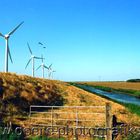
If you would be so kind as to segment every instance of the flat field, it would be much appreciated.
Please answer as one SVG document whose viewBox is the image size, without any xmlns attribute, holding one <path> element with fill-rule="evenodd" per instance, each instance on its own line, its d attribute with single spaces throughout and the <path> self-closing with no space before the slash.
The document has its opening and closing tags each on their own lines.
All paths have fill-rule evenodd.
<svg viewBox="0 0 140 140">
<path fill-rule="evenodd" d="M 120 89 L 135 90 L 140 90 L 140 83 L 126 82 L 80 82 L 83 83 L 90 85 L 97 86 L 101 86 L 108 87 L 116 89 Z"/>
</svg>

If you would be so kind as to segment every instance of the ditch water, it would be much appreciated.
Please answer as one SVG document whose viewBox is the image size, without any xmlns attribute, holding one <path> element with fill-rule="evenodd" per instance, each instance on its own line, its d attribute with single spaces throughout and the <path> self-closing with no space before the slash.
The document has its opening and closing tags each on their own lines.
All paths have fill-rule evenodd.
<svg viewBox="0 0 140 140">
<path fill-rule="evenodd" d="M 95 94 L 96 92 L 97 95 L 101 95 L 102 96 L 107 97 L 114 100 L 125 103 L 129 103 L 139 105 L 140 107 L 140 99 L 136 97 L 126 94 L 125 94 L 118 92 L 108 92 L 98 89 L 95 88 L 91 86 L 81 85 L 80 84 L 76 85 L 76 86 L 82 89 L 86 90 Z"/>
</svg>

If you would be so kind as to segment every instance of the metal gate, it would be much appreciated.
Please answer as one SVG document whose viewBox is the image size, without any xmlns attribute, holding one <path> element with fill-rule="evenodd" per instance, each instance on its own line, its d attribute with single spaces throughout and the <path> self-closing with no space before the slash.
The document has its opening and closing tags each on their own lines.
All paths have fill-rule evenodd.
<svg viewBox="0 0 140 140">
<path fill-rule="evenodd" d="M 68 126 L 71 128 L 83 128 L 83 127 L 87 129 L 88 128 L 98 127 L 99 128 L 111 128 L 112 126 L 112 122 L 111 111 L 111 107 L 109 103 L 108 103 L 104 106 L 42 106 L 32 105 L 30 106 L 29 117 L 32 121 L 32 125 L 43 126 L 56 127 L 64 127 Z M 106 139 L 109 140 L 111 139 L 111 135 L 110 131 L 107 131 L 106 135 Z"/>
</svg>

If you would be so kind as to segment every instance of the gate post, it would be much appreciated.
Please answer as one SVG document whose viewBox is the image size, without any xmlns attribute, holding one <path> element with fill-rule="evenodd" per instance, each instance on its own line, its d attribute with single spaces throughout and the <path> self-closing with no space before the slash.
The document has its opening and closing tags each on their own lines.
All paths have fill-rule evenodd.
<svg viewBox="0 0 140 140">
<path fill-rule="evenodd" d="M 30 104 L 29 113 L 29 117 L 31 117 L 31 106 Z"/>
<path fill-rule="evenodd" d="M 111 104 L 110 103 L 106 103 L 106 125 L 105 123 L 106 131 L 106 136 L 105 140 L 112 140 L 112 117 L 111 108 Z"/>
<path fill-rule="evenodd" d="M 53 129 L 53 105 L 51 108 L 51 126 Z"/>
</svg>

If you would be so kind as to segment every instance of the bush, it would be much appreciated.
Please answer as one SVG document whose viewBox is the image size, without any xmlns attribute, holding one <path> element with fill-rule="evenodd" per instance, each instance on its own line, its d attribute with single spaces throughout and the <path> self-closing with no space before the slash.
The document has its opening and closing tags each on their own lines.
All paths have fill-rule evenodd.
<svg viewBox="0 0 140 140">
<path fill-rule="evenodd" d="M 140 79 L 130 79 L 125 82 L 140 82 Z"/>
</svg>

